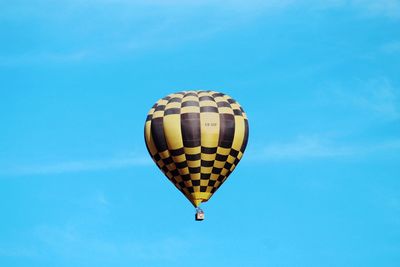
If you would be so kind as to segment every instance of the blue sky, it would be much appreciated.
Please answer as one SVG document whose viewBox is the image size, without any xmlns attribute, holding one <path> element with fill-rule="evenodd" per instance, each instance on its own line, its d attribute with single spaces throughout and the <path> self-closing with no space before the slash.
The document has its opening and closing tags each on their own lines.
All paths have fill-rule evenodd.
<svg viewBox="0 0 400 267">
<path fill-rule="evenodd" d="M 400 0 L 340 0 L 320 1 L 256 1 L 108 0 L 17 1 L 0 2 L 0 219 L 0 266 L 14 267 L 139 266 L 364 266 L 398 267 L 400 256 Z M 244 159 L 226 183 L 204 207 L 207 218 L 203 223 L 194 222 L 194 208 L 164 177 L 148 156 L 143 140 L 143 128 L 146 114 L 155 101 L 172 92 L 188 89 L 207 89 L 225 92 L 240 102 L 248 114 L 250 125 L 250 140 Z"/>
</svg>

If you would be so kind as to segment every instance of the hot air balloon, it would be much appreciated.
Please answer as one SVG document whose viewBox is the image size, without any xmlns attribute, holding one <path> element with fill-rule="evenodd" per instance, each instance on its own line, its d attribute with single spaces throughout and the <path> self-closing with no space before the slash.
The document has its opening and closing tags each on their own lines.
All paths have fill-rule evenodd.
<svg viewBox="0 0 400 267">
<path fill-rule="evenodd" d="M 204 220 L 204 213 L 199 206 L 203 202 L 207 202 L 226 180 L 241 160 L 247 144 L 249 132 L 248 120 L 244 111 L 237 101 L 225 94 L 213 91 L 184 91 L 171 94 L 157 101 L 149 112 L 145 124 L 145 142 L 150 155 L 158 167 L 175 186 L 196 208 L 196 220 Z"/>
</svg>

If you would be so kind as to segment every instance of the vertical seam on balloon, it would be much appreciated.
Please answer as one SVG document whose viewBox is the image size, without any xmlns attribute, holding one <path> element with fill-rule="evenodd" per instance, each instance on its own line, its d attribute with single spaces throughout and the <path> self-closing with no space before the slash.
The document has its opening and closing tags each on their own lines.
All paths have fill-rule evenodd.
<svg viewBox="0 0 400 267">
<path fill-rule="evenodd" d="M 190 186 L 187 181 L 184 180 L 182 174 L 182 169 L 177 167 L 176 162 L 173 161 L 173 165 L 176 170 L 178 171 L 179 175 L 178 175 L 181 181 L 185 186 L 186 188 Z M 180 103 L 179 108 L 181 111 L 183 98 L 186 93 L 180 92 L 175 94 L 184 94 L 179 98 L 181 99 Z M 189 195 L 184 191 L 184 187 L 181 186 L 181 184 L 179 184 L 180 190 L 185 196 L 187 196 Z M 175 98 L 170 98 L 172 99 L 169 99 L 166 106 L 171 103 L 171 100 Z M 181 125 L 180 126 L 180 133 L 182 139 L 182 136 Z M 171 151 L 169 151 L 170 157 L 173 159 Z M 181 124 L 181 120 L 180 115 L 179 118 L 179 124 Z M 185 163 L 186 161 L 186 156 L 183 152 L 184 159 L 185 157 Z M 168 147 L 168 141 L 167 144 L 168 150 L 173 150 Z M 165 119 L 165 114 L 164 117 Z M 164 132 L 165 134 L 165 129 Z M 183 143 L 182 144 L 183 146 Z M 189 196 L 190 197 L 190 194 Z"/>
<path fill-rule="evenodd" d="M 201 193 L 205 193 L 207 192 L 208 182 L 210 178 L 212 171 L 212 167 L 210 173 L 206 173 L 206 162 L 204 158 L 206 158 L 205 154 L 205 150 L 203 153 L 203 140 L 201 140 L 201 150 L 202 148 L 200 159 L 201 157 L 200 174 L 201 172 L 200 183 L 200 191 Z M 211 98 L 210 102 L 211 101 L 215 103 L 215 106 L 218 106 L 217 105 L 214 98 L 212 96 L 211 92 L 209 91 L 205 92 L 203 92 Z M 201 125 L 201 136 L 203 136 L 203 131 L 205 131 L 205 126 L 202 122 Z M 205 180 L 207 181 L 207 186 L 204 186 L 201 182 Z M 213 156 L 212 165 L 214 164 L 215 158 L 215 153 Z M 216 110 L 219 117 L 218 109 L 217 107 Z M 219 136 L 219 131 L 218 134 Z M 218 140 L 217 143 L 218 145 Z M 203 177 L 205 176 L 206 178 Z"/>
<path fill-rule="evenodd" d="M 206 91 L 208 92 L 204 92 L 209 96 L 209 101 L 213 101 L 214 102 L 216 107 L 217 107 L 216 111 L 218 119 L 218 128 L 219 126 L 218 133 L 218 138 L 215 149 L 217 149 L 216 150 L 213 156 L 212 164 L 210 173 L 206 173 L 207 179 L 203 179 L 203 180 L 207 180 L 207 186 L 204 186 L 200 188 L 201 190 L 199 191 L 204 192 L 208 193 L 206 192 L 208 191 L 210 184 L 211 176 L 212 176 L 215 164 L 216 156 L 219 143 L 220 133 L 220 122 L 221 124 L 220 118 L 220 114 L 217 103 L 214 96 L 213 95 L 217 92 L 211 91 Z M 202 164 L 203 162 L 203 151 L 201 154 L 201 162 Z M 212 194 L 212 188 L 209 193 L 210 195 L 208 199 L 211 198 Z M 201 170 L 205 168 L 202 165 L 201 163 Z M 200 173 L 203 174 L 203 172 Z"/>
<path fill-rule="evenodd" d="M 224 168 L 217 168 L 216 164 L 217 159 L 215 159 L 213 168 L 212 172 L 215 176 L 218 175 L 217 179 L 213 178 L 212 180 L 210 176 L 210 178 L 211 184 L 213 188 L 211 192 L 212 192 L 212 195 L 217 191 L 219 187 L 223 182 L 220 182 L 222 176 L 224 177 L 224 181 L 229 175 L 229 173 L 226 174 L 228 175 L 222 175 L 221 172 L 222 172 Z M 226 100 L 226 94 L 214 92 L 212 93 L 218 94 L 218 95 L 214 97 L 222 97 L 225 102 L 227 103 L 227 107 L 228 107 L 232 110 L 230 103 Z M 222 137 L 221 133 L 221 129 L 220 131 L 218 145 L 219 148 L 224 149 L 226 149 L 220 146 Z M 223 161 L 225 162 L 230 153 L 231 149 L 230 147 L 225 160 Z M 231 145 L 232 145 L 234 137 L 233 135 Z M 218 151 L 218 147 L 217 149 L 216 155 L 217 157 Z M 220 113 L 219 111 L 219 114 L 227 114 L 225 113 Z M 220 128 L 222 128 L 222 124 L 221 123 Z M 222 120 L 220 118 L 220 124 Z M 235 131 L 235 128 L 232 130 Z M 233 115 L 233 111 L 232 111 L 232 115 Z M 217 181 L 219 182 L 217 185 Z M 223 156 L 224 158 L 224 155 L 220 155 Z"/>
<path fill-rule="evenodd" d="M 182 99 L 181 108 L 182 108 L 184 101 L 186 97 L 191 96 L 196 98 L 193 103 L 190 103 L 190 105 L 195 105 L 195 104 L 199 105 L 199 99 L 198 92 L 196 91 L 187 91 L 184 95 Z M 183 143 L 184 153 L 186 161 L 188 161 L 188 155 L 186 151 L 188 147 L 185 146 L 184 138 L 184 133 L 187 129 L 183 127 L 183 122 L 182 117 L 183 113 L 181 113 L 181 122 L 180 120 L 181 126 L 181 132 Z M 194 187 L 193 182 L 193 176 L 194 176 L 188 165 L 189 171 L 189 175 L 192 186 L 190 187 L 193 192 L 189 192 L 190 196 L 191 202 L 195 205 Z M 201 135 L 201 131 L 197 137 L 200 141 L 200 145 L 201 145 L 201 141 L 200 139 Z M 201 130 L 200 127 L 200 118 L 198 122 L 199 124 L 199 131 Z M 195 157 L 199 154 L 194 154 L 196 155 L 192 155 L 190 156 Z M 194 97 L 193 93 L 194 94 L 196 95 Z M 194 138 L 192 139 L 197 139 L 195 138 Z"/>
<path fill-rule="evenodd" d="M 163 130 L 163 119 L 165 111 L 165 106 L 162 112 L 162 116 L 161 116 L 156 119 L 160 120 L 161 118 L 162 126 L 158 128 L 162 130 L 162 138 L 160 135 L 159 137 L 155 143 L 155 146 L 158 152 L 157 154 L 161 161 L 163 161 L 161 153 L 166 151 L 168 156 L 166 158 L 170 158 L 170 153 L 169 153 L 167 144 L 166 143 L 164 130 Z M 174 185 L 177 189 L 181 191 L 181 189 L 177 182 L 173 173 L 172 174 L 173 170 L 172 171 L 168 169 L 168 165 L 170 165 L 163 162 L 163 166 L 162 167 L 158 164 L 159 160 L 155 162 L 157 165 L 167 177 Z M 155 108 L 155 113 L 160 105 L 161 107 L 160 103 L 165 101 L 166 99 L 167 101 L 171 98 L 169 94 L 168 96 L 161 99 L 156 103 Z M 166 149 L 162 151 L 160 151 L 159 141 L 161 141 L 158 139 L 163 139 L 164 143 L 165 143 Z M 153 127 L 151 127 L 151 134 L 153 138 L 154 141 L 154 136 Z M 152 118 L 151 122 L 151 126 L 153 126 L 153 122 L 154 118 Z M 168 174 L 169 174 L 173 177 L 171 179 Z"/>
</svg>

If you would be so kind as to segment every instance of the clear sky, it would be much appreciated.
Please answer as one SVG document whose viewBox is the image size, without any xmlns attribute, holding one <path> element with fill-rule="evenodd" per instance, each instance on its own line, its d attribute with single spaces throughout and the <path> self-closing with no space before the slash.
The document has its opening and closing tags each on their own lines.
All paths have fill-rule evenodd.
<svg viewBox="0 0 400 267">
<path fill-rule="evenodd" d="M 14 0 L 0 2 L 0 264 L 5 267 L 212 266 L 285 266 L 398 267 L 400 260 L 400 0 L 394 0 L 253 1 L 235 0 L 216 1 L 150 0 Z M 194 208 L 161 173 L 148 156 L 143 139 L 143 127 L 147 112 L 156 100 L 170 93 L 190 89 L 216 90 L 230 95 L 241 103 L 249 116 L 250 136 L 247 151 L 239 166 L 213 198 L 203 206 L 207 219 L 200 223 L 194 221 Z"/>
</svg>

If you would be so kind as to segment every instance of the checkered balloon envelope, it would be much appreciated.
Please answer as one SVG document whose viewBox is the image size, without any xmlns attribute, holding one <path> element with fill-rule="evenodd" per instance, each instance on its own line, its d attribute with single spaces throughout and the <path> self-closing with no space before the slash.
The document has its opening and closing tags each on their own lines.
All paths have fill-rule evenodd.
<svg viewBox="0 0 400 267">
<path fill-rule="evenodd" d="M 159 100 L 149 111 L 145 125 L 145 139 L 147 148 L 152 158 L 160 169 L 175 186 L 197 208 L 202 202 L 207 202 L 226 180 L 241 160 L 247 144 L 249 132 L 248 120 L 244 111 L 237 101 L 225 94 L 213 91 L 182 91 L 167 96 Z"/>
</svg>

